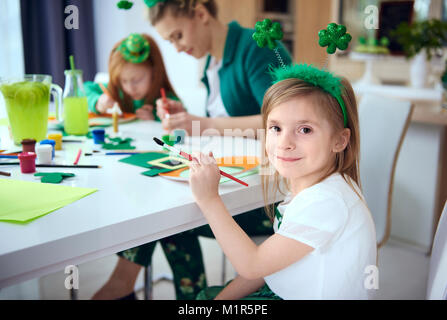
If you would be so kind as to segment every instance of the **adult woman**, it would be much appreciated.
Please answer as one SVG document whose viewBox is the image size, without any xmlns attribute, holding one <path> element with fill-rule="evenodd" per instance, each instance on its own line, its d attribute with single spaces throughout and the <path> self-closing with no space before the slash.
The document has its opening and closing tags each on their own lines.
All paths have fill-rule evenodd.
<svg viewBox="0 0 447 320">
<path fill-rule="evenodd" d="M 198 59 L 207 56 L 207 61 L 202 80 L 207 89 L 208 95 L 206 111 L 208 117 L 198 117 L 188 113 L 180 102 L 168 99 L 167 107 L 162 100 L 157 100 L 157 113 L 166 130 L 182 128 L 193 134 L 193 121 L 200 121 L 200 133 L 207 129 L 215 129 L 222 133 L 229 130 L 235 134 L 247 133 L 249 129 L 253 134 L 262 127 L 262 118 L 260 113 L 264 94 L 271 84 L 271 78 L 268 72 L 270 65 L 279 65 L 276 55 L 271 50 L 259 48 L 252 39 L 253 30 L 243 28 L 235 21 L 228 25 L 221 23 L 217 18 L 217 7 L 214 0 L 144 0 L 149 8 L 149 19 L 161 36 L 172 43 L 179 52 L 184 52 Z M 198 235 L 213 237 L 210 228 L 206 226 L 160 240 L 169 263 L 173 271 L 177 297 L 181 299 L 194 299 L 196 294 L 205 286 L 206 282 Z M 150 262 L 155 244 L 151 243 L 121 252 L 118 264 L 109 280 L 94 297 L 109 299 L 125 296 L 132 292 L 135 281 L 141 266 Z M 250 235 L 269 235 L 273 233 L 271 221 L 267 218 L 262 209 L 258 209 L 237 216 L 236 221 Z M 278 50 L 287 65 L 292 59 L 281 43 Z M 170 116 L 166 117 L 167 108 Z"/>
</svg>

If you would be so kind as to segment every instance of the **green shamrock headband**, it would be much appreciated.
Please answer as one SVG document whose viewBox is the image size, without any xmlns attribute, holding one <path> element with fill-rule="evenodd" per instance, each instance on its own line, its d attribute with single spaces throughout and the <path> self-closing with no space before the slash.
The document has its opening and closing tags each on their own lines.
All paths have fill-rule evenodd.
<svg viewBox="0 0 447 320">
<path fill-rule="evenodd" d="M 348 123 L 346 108 L 342 96 L 342 90 L 343 86 L 340 78 L 335 76 L 327 70 L 319 69 L 313 66 L 305 64 L 300 64 L 285 66 L 284 65 L 277 49 L 276 39 L 281 41 L 283 34 L 279 23 L 273 23 L 268 18 L 263 21 L 258 21 L 255 26 L 255 31 L 253 38 L 259 47 L 263 48 L 267 46 L 272 50 L 274 50 L 281 64 L 282 68 L 272 68 L 271 73 L 275 83 L 290 78 L 295 78 L 300 79 L 319 88 L 333 96 L 340 105 L 343 115 L 345 129 Z M 327 54 L 334 54 L 337 49 L 342 50 L 346 50 L 352 38 L 350 34 L 346 32 L 346 27 L 342 25 L 338 25 L 334 23 L 330 23 L 327 28 L 319 31 L 319 44 L 322 48 L 327 46 Z"/>
<path fill-rule="evenodd" d="M 150 45 L 148 41 L 140 34 L 134 33 L 122 41 L 121 45 L 117 49 L 121 54 L 126 61 L 136 64 L 140 63 L 144 61 L 149 57 L 150 51 Z"/>
<path fill-rule="evenodd" d="M 346 108 L 342 96 L 342 90 L 343 86 L 340 78 L 327 71 L 315 67 L 311 65 L 303 64 L 294 64 L 296 65 L 291 65 L 285 68 L 276 68 L 271 70 L 270 72 L 274 80 L 273 82 L 276 83 L 286 79 L 293 78 L 300 79 L 314 86 L 318 87 L 335 98 L 339 104 L 342 110 L 344 121 L 344 126 L 346 129 L 348 122 Z"/>
<path fill-rule="evenodd" d="M 117 3 L 117 7 L 120 9 L 128 10 L 132 8 L 133 4 L 133 2 L 132 1 L 122 0 Z M 144 0 L 144 2 L 147 6 L 147 7 L 151 8 L 160 2 L 165 2 L 168 0 Z"/>
</svg>

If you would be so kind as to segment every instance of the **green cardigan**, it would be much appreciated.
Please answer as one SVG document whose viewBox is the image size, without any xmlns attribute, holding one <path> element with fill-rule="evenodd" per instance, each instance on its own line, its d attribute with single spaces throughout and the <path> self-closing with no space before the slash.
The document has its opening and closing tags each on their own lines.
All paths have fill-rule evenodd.
<svg viewBox="0 0 447 320">
<path fill-rule="evenodd" d="M 234 21 L 229 24 L 229 28 L 224 51 L 222 67 L 219 71 L 220 87 L 222 100 L 228 114 L 233 117 L 238 116 L 247 116 L 260 114 L 263 98 L 266 91 L 272 84 L 272 79 L 268 72 L 271 65 L 275 67 L 280 65 L 275 52 L 267 48 L 259 48 L 254 40 L 252 39 L 253 29 L 242 28 L 237 22 Z M 291 57 L 289 53 L 282 43 L 279 43 L 278 49 L 285 64 L 289 65 L 292 61 Z M 207 89 L 209 97 L 210 91 L 209 84 L 206 72 L 209 66 L 211 57 L 209 54 L 206 64 L 202 80 Z"/>
<path fill-rule="evenodd" d="M 89 111 L 95 113 L 99 113 L 96 109 L 96 105 L 99 98 L 103 93 L 102 89 L 101 89 L 100 85 L 94 82 L 89 81 L 84 83 L 84 86 L 87 98 Z M 133 113 L 140 108 L 145 104 L 145 99 L 141 100 L 134 100 L 133 103 Z M 170 92 L 167 92 L 167 97 L 175 100 L 179 100 L 175 95 Z M 161 121 L 156 114 L 156 109 L 155 107 L 153 113 L 156 121 Z M 107 88 L 107 83 L 103 85 Z M 153 104 L 155 106 L 155 100 Z"/>
</svg>

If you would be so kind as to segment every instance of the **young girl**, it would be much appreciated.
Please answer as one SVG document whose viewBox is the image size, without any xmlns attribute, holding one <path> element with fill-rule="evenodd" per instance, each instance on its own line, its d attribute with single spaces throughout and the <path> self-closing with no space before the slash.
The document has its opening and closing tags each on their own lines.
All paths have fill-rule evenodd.
<svg viewBox="0 0 447 320">
<path fill-rule="evenodd" d="M 330 73 L 305 65 L 288 67 L 265 95 L 263 105 L 263 120 L 266 133 L 266 152 L 268 163 L 274 167 L 275 186 L 279 175 L 284 178 L 289 192 L 277 209 L 274 221 L 275 234 L 258 247 L 253 242 L 234 221 L 218 194 L 219 170 L 211 153 L 207 155 L 199 153 L 191 163 L 190 185 L 197 203 L 208 221 L 217 240 L 239 275 L 221 291 L 217 288 L 209 288 L 201 292 L 197 298 L 236 299 L 245 298 L 318 299 L 367 299 L 369 293 L 364 284 L 366 279 L 365 268 L 376 263 L 376 240 L 373 220 L 361 194 L 358 169 L 359 147 L 358 119 L 356 102 L 352 88 L 347 81 L 334 77 Z M 264 194 L 267 194 L 270 176 L 266 174 L 263 178 Z M 333 88 L 338 86 L 339 94 Z"/>
<path fill-rule="evenodd" d="M 167 76 L 160 51 L 155 41 L 149 36 L 145 34 L 131 34 L 130 36 L 118 42 L 112 50 L 109 60 L 109 69 L 110 81 L 108 85 L 104 85 L 107 89 L 107 93 L 103 91 L 100 84 L 92 82 L 86 82 L 85 87 L 88 100 L 89 110 L 96 113 L 105 113 L 117 102 L 123 112 L 130 113 L 135 113 L 137 117 L 143 120 L 159 120 L 154 107 L 156 99 L 160 98 L 160 89 L 164 88 L 169 97 L 176 99 L 174 90 Z"/>
</svg>

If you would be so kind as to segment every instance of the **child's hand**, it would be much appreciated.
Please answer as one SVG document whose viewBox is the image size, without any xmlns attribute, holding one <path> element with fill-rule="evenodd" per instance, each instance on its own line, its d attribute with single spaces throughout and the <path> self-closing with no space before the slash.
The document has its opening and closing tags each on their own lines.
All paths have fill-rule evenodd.
<svg viewBox="0 0 447 320">
<path fill-rule="evenodd" d="M 173 131 L 175 129 L 182 129 L 186 131 L 189 135 L 193 134 L 192 126 L 194 121 L 200 121 L 200 132 L 207 128 L 208 123 L 206 118 L 204 118 L 192 115 L 186 112 L 179 112 L 168 117 L 162 119 L 162 125 L 163 129 L 169 132 Z"/>
<path fill-rule="evenodd" d="M 189 180 L 192 192 L 195 199 L 198 204 L 208 204 L 215 199 L 219 197 L 218 192 L 218 185 L 221 177 L 220 175 L 220 171 L 212 152 L 210 152 L 208 156 L 201 153 L 193 154 L 193 159 L 190 164 L 190 176 Z"/>
<path fill-rule="evenodd" d="M 98 100 L 96 106 L 96 110 L 100 113 L 106 113 L 107 109 L 113 108 L 115 101 L 112 99 L 106 94 L 102 94 Z"/>
<path fill-rule="evenodd" d="M 144 105 L 140 108 L 136 110 L 136 115 L 139 119 L 144 120 L 154 120 L 153 109 L 155 108 L 151 105 L 145 104 L 147 105 Z"/>
<path fill-rule="evenodd" d="M 156 101 L 157 116 L 161 119 L 164 119 L 168 113 L 170 114 L 174 114 L 185 111 L 185 110 L 181 102 L 170 99 L 166 99 L 167 101 L 166 106 L 161 98 L 157 100 Z"/>
</svg>

